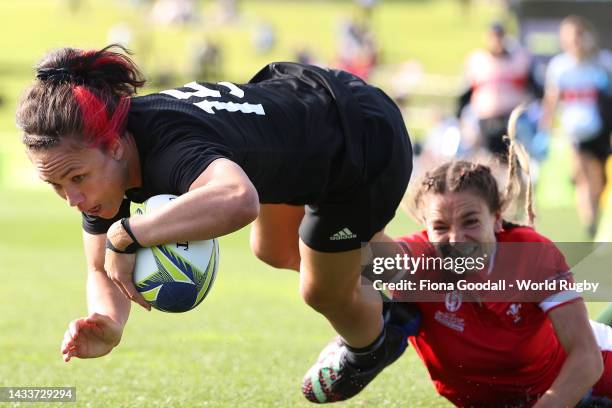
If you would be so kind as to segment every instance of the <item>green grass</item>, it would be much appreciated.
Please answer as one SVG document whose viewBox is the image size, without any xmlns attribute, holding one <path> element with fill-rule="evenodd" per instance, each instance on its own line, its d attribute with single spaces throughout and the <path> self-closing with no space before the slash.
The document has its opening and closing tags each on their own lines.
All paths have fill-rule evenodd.
<svg viewBox="0 0 612 408">
<path fill-rule="evenodd" d="M 260 406 L 307 407 L 299 391 L 299 381 L 321 348 L 334 335 L 326 322 L 303 304 L 298 295 L 298 277 L 294 272 L 271 269 L 255 259 L 248 250 L 248 228 L 220 240 L 221 260 L 218 279 L 208 298 L 194 311 L 179 315 L 143 311 L 134 307 L 120 347 L 104 358 L 63 363 L 59 351 L 62 335 L 69 321 L 86 313 L 84 290 L 85 272 L 80 239 L 80 217 L 50 191 L 0 190 L 0 259 L 3 267 L 0 293 L 0 386 L 77 386 L 78 407 L 127 407 Z M 407 406 L 416 407 L 447 406 L 444 401 L 436 396 L 423 367 L 412 350 L 397 363 L 388 369 L 358 397 L 342 406 Z M 542 221 L 541 230 L 553 238 L 570 237 L 576 226 L 575 217 L 571 210 L 550 210 Z M 413 231 L 417 228 L 405 215 L 399 214 L 388 230 L 394 235 Z M 604 304 L 592 304 L 591 311 L 595 314 Z M 559 228 L 558 219 L 568 220 Z"/>
<path fill-rule="evenodd" d="M 0 201 L 4 203 L 0 210 L 0 230 L 2 234 L 0 252 L 3 268 L 2 284 L 0 288 L 0 386 L 50 385 L 77 386 L 78 406 L 108 407 L 197 406 L 309 406 L 299 393 L 299 380 L 322 346 L 334 335 L 326 322 L 303 304 L 298 295 L 298 277 L 294 272 L 274 270 L 255 260 L 248 250 L 248 231 L 241 231 L 221 240 L 221 261 L 218 279 L 209 297 L 195 310 L 181 315 L 147 312 L 134 308 L 120 347 L 104 359 L 74 360 L 67 365 L 60 359 L 59 346 L 67 323 L 86 312 L 84 290 L 85 272 L 80 240 L 79 215 L 49 192 L 29 192 L 6 190 L 0 193 Z M 417 406 L 430 406 L 441 401 L 436 397 L 423 368 L 412 353 L 388 370 L 357 399 L 345 406 L 403 405 L 408 395 Z"/>
<path fill-rule="evenodd" d="M 106 43 L 107 28 L 120 21 L 131 21 L 141 29 L 146 25 L 135 11 L 102 0 L 88 1 L 85 9 L 76 16 L 67 15 L 64 2 L 46 0 L 0 1 L 3 34 L 0 38 L 0 94 L 5 102 L 0 107 L 0 257 L 2 268 L 0 293 L 0 386 L 77 386 L 77 407 L 313 406 L 304 402 L 299 390 L 300 378 L 333 333 L 323 318 L 306 307 L 298 296 L 298 277 L 294 272 L 274 270 L 255 260 L 248 248 L 248 229 L 221 239 L 221 263 L 217 283 L 205 302 L 192 312 L 176 315 L 134 309 L 120 347 L 103 359 L 62 361 L 58 348 L 68 322 L 86 313 L 84 261 L 80 239 L 80 217 L 46 189 L 30 188 L 39 185 L 19 144 L 13 118 L 18 94 L 33 78 L 32 66 L 46 50 L 59 46 L 98 47 Z M 186 57 L 189 41 L 206 34 L 222 42 L 226 53 L 226 79 L 242 82 L 267 61 L 290 59 L 297 44 L 309 43 L 323 60 L 330 60 L 335 50 L 334 35 L 339 19 L 352 11 L 351 2 L 291 1 L 243 1 L 247 20 L 230 28 L 204 24 L 196 30 L 183 28 L 151 28 L 140 40 L 152 40 L 153 52 L 150 56 L 140 55 L 137 41 L 135 58 L 149 75 L 170 67 L 178 72 L 178 84 L 187 79 Z M 469 16 L 461 16 L 454 0 L 387 2 L 374 17 L 386 64 L 417 58 L 428 72 L 457 75 L 466 52 L 480 42 L 481 28 L 499 10 L 478 4 Z M 435 392 L 421 363 L 411 349 L 405 357 L 388 369 L 356 399 L 340 406 L 353 407 L 388 406 L 417 407 L 448 406 Z M 574 210 L 565 203 L 557 208 L 539 209 L 538 227 L 544 233 L 556 241 L 574 241 L 582 238 Z M 253 21 L 272 21 L 278 29 L 279 46 L 269 55 L 255 55 L 249 40 Z M 401 213 L 387 229 L 394 236 L 414 231 L 418 227 Z M 547 172 L 549 180 L 557 180 L 564 161 L 561 157 Z M 592 304 L 589 309 L 596 314 L 604 305 Z M 206 2 L 205 13 L 211 14 L 213 6 Z"/>
</svg>

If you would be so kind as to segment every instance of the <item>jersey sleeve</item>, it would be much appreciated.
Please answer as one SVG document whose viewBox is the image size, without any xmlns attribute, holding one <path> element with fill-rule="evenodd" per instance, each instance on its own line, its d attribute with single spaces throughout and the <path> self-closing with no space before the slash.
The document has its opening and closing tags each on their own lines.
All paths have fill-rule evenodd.
<svg viewBox="0 0 612 408">
<path fill-rule="evenodd" d="M 541 275 L 541 279 L 556 282 L 556 286 L 559 290 L 554 293 L 550 294 L 544 299 L 538 303 L 539 307 L 546 313 L 555 308 L 564 304 L 580 299 L 581 297 L 578 293 L 573 290 L 565 289 L 560 288 L 560 283 L 574 283 L 573 275 L 566 261 L 564 256 L 554 243 L 550 242 L 546 244 L 546 253 L 544 257 L 544 262 L 550 265 L 555 265 L 550 269 L 545 267 L 545 270 L 553 272 L 550 276 Z"/>
<path fill-rule="evenodd" d="M 171 138 L 172 142 L 159 145 L 149 158 L 145 172 L 146 181 L 154 185 L 158 191 L 171 192 L 178 195 L 186 193 L 193 182 L 213 161 L 223 157 L 233 161 L 233 155 L 226 147 L 205 139 L 194 131 L 187 131 L 186 134 Z"/>
<path fill-rule="evenodd" d="M 117 214 L 111 219 L 106 219 L 94 216 L 88 215 L 82 212 L 82 226 L 83 230 L 91 234 L 97 235 L 106 233 L 112 224 L 122 218 L 130 216 L 130 200 L 124 199 Z"/>
<path fill-rule="evenodd" d="M 504 231 L 496 234 L 498 245 L 494 271 L 498 277 L 507 281 L 516 281 L 513 288 L 507 292 L 512 299 L 518 299 L 522 302 L 526 301 L 538 305 L 542 311 L 547 312 L 560 305 L 580 299 L 580 295 L 571 289 L 574 282 L 573 274 L 563 253 L 554 242 L 529 227 L 510 225 L 504 227 Z M 523 283 L 522 288 L 519 280 Z"/>
</svg>

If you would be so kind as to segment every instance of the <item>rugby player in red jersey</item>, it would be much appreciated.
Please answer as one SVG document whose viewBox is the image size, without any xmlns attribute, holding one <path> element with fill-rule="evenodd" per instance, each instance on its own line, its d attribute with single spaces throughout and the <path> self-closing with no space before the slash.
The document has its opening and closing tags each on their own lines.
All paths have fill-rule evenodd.
<svg viewBox="0 0 612 408">
<path fill-rule="evenodd" d="M 590 322 L 584 302 L 576 292 L 565 290 L 548 291 L 537 302 L 511 298 L 494 301 L 476 301 L 465 291 L 449 291 L 440 301 L 416 301 L 422 318 L 418 334 L 410 339 L 428 370 L 437 392 L 459 407 L 573 407 L 581 401 L 604 400 L 612 394 L 612 329 L 600 323 Z M 512 143 L 509 152 L 509 187 L 501 194 L 489 167 L 465 161 L 455 161 L 441 165 L 426 173 L 413 198 L 414 214 L 426 229 L 420 232 L 400 238 L 416 257 L 425 248 L 438 252 L 435 248 L 459 248 L 463 245 L 477 244 L 490 261 L 481 273 L 491 274 L 502 263 L 513 267 L 515 276 L 541 281 L 549 279 L 573 281 L 572 275 L 561 253 L 552 242 L 531 227 L 512 224 L 504 221 L 502 213 L 513 198 L 512 190 L 521 176 Z M 546 253 L 537 260 L 523 257 L 503 245 L 510 243 L 532 243 L 529 247 L 539 245 Z M 530 197 L 527 201 L 528 224 L 532 224 L 533 214 Z"/>
</svg>

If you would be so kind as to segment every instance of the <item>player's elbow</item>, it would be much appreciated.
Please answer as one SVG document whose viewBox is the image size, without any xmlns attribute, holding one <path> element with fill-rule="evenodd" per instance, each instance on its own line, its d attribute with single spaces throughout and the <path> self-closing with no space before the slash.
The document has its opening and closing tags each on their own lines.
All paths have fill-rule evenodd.
<svg viewBox="0 0 612 408">
<path fill-rule="evenodd" d="M 596 349 L 589 351 L 589 361 L 587 365 L 588 369 L 588 373 L 587 374 L 590 382 L 594 384 L 600 379 L 603 374 L 604 370 L 604 366 L 602 357 L 601 353 L 597 347 Z"/>
<path fill-rule="evenodd" d="M 233 206 L 232 217 L 235 223 L 241 226 L 247 225 L 256 219 L 259 213 L 260 207 L 258 194 L 254 187 L 251 186 L 247 187 L 239 187 L 235 189 L 233 199 Z"/>
<path fill-rule="evenodd" d="M 604 371 L 604 366 L 602 356 L 598 346 L 588 349 L 584 349 L 579 360 L 583 361 L 580 365 L 581 369 L 580 377 L 585 381 L 583 382 L 591 385 L 595 384 L 601 377 Z"/>
</svg>

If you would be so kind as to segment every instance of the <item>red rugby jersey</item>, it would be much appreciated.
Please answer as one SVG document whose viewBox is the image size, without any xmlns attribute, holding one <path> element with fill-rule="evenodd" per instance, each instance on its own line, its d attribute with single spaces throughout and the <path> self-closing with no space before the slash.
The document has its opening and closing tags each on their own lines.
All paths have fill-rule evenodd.
<svg viewBox="0 0 612 408">
<path fill-rule="evenodd" d="M 464 294 L 454 290 L 445 296 L 445 302 L 416 301 L 422 313 L 422 323 L 418 335 L 409 339 L 427 368 L 438 393 L 458 406 L 479 406 L 519 403 L 534 403 L 540 395 L 548 389 L 555 379 L 565 359 L 565 353 L 557 338 L 547 312 L 553 308 L 581 298 L 576 292 L 560 291 L 553 294 L 549 293 L 540 302 L 467 302 Z M 543 243 L 547 253 L 537 261 L 547 266 L 538 269 L 544 273 L 534 273 L 533 261 L 512 253 L 504 255 L 512 257 L 517 276 L 541 281 L 550 278 L 572 280 L 571 274 L 562 254 L 549 240 L 528 227 L 515 227 L 496 234 L 497 242 L 530 242 Z M 424 243 L 428 241 L 426 231 L 397 239 L 407 243 Z M 504 245 L 498 245 L 493 268 L 497 262 L 502 262 Z M 544 276 L 552 271 L 556 272 L 556 277 Z"/>
</svg>

